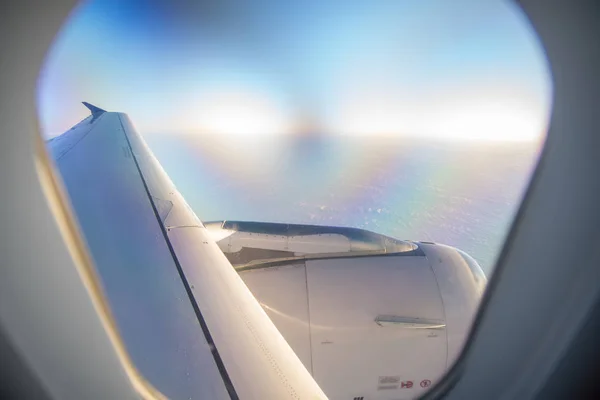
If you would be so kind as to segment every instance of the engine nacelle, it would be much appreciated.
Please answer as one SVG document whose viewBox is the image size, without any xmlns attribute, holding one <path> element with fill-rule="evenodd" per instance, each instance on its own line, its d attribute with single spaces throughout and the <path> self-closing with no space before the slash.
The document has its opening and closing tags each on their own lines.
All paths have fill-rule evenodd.
<svg viewBox="0 0 600 400">
<path fill-rule="evenodd" d="M 404 399 L 415 398 L 437 381 L 452 364 L 460 352 L 487 282 L 482 270 L 472 258 L 460 250 L 444 245 L 399 240 L 364 230 L 349 228 L 228 221 L 221 221 L 204 224 L 279 330 L 330 399 Z"/>
</svg>

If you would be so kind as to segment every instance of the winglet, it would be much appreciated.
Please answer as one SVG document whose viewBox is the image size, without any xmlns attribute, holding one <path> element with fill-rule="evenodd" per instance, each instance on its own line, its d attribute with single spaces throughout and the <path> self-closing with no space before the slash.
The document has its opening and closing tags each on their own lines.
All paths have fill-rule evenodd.
<svg viewBox="0 0 600 400">
<path fill-rule="evenodd" d="M 87 102 L 82 102 L 82 104 L 90 110 L 92 114 L 93 120 L 94 120 L 104 113 L 106 112 L 106 111 Z"/>
</svg>

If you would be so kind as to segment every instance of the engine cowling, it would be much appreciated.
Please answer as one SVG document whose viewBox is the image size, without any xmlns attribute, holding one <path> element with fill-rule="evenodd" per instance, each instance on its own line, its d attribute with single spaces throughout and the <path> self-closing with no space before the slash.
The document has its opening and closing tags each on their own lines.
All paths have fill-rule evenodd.
<svg viewBox="0 0 600 400">
<path fill-rule="evenodd" d="M 382 399 L 415 398 L 435 383 L 454 362 L 464 344 L 486 283 L 482 270 L 469 255 L 453 247 L 431 243 L 403 241 L 360 229 L 350 228 L 230 221 L 204 223 L 215 240 L 279 330 L 330 399 Z"/>
</svg>

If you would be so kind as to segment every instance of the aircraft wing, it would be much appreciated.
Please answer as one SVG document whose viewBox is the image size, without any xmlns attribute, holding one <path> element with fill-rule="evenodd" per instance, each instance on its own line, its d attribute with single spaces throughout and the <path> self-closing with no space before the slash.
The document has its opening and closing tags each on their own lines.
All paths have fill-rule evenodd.
<svg viewBox="0 0 600 400">
<path fill-rule="evenodd" d="M 106 111 L 84 102 L 93 114 L 62 135 L 49 141 L 48 145 L 95 265 L 122 338 L 131 357 L 141 374 L 169 398 L 325 399 L 325 395 L 275 326 L 163 170 L 126 114 Z"/>
</svg>

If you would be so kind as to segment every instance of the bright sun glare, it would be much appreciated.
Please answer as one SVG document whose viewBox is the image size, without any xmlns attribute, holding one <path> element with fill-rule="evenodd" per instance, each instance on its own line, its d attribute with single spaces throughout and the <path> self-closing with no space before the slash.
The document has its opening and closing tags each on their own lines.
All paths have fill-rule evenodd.
<svg viewBox="0 0 600 400">
<path fill-rule="evenodd" d="M 289 120 L 278 106 L 265 95 L 246 91 L 216 91 L 205 94 L 198 103 L 191 125 L 196 127 L 197 131 L 201 133 L 247 136 L 262 135 L 285 134 L 289 132 Z"/>
<path fill-rule="evenodd" d="M 533 110 L 522 108 L 516 105 L 506 104 L 484 104 L 466 104 L 447 108 L 434 117 L 430 127 L 432 136 L 443 138 L 462 140 L 506 141 L 519 142 L 535 141 L 543 135 L 546 123 L 543 117 L 539 115 Z"/>
<path fill-rule="evenodd" d="M 325 133 L 354 136 L 394 136 L 431 137 L 450 140 L 503 141 L 533 141 L 540 138 L 545 128 L 545 119 L 533 110 L 505 102 L 479 103 L 474 101 L 468 103 L 446 104 L 442 107 L 433 107 L 428 110 L 420 110 L 409 106 L 395 107 L 384 102 L 362 102 L 337 114 L 336 118 L 320 128 Z M 202 98 L 193 114 L 191 123 L 197 132 L 209 134 L 246 136 L 269 135 L 289 135 L 299 123 L 293 116 L 287 113 L 266 95 L 241 91 L 214 91 Z"/>
</svg>

